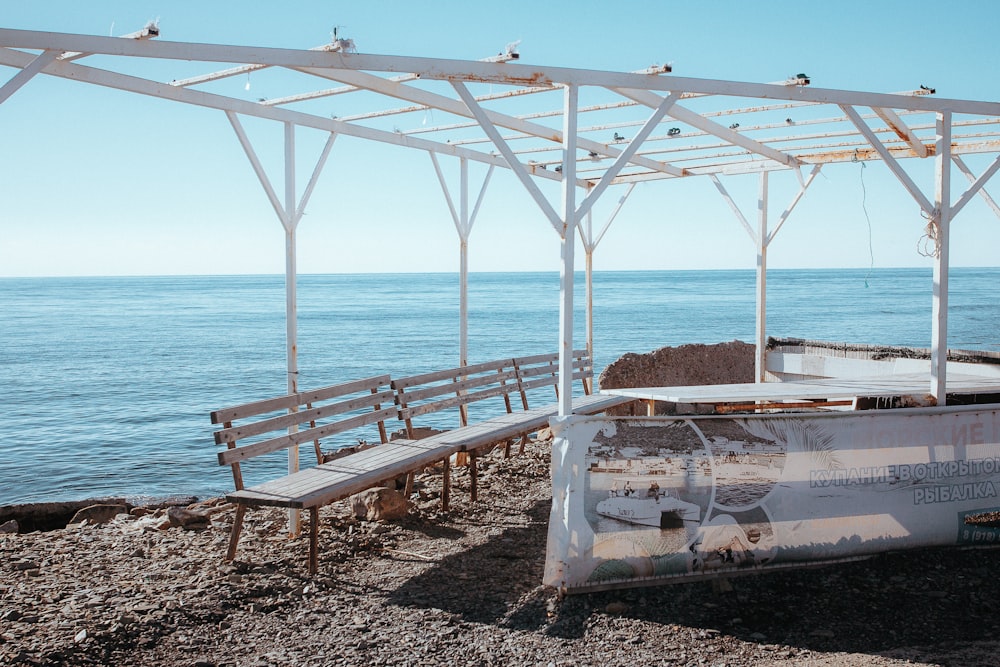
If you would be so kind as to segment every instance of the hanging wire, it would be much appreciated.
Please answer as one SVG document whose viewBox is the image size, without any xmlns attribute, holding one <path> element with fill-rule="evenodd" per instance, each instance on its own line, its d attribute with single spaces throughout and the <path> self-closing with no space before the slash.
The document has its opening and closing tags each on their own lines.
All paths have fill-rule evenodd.
<svg viewBox="0 0 1000 667">
<path fill-rule="evenodd" d="M 874 263 L 874 258 L 872 236 L 872 227 L 870 218 L 866 203 L 867 194 L 864 179 L 864 170 L 866 166 L 864 162 L 858 159 L 858 151 L 856 150 L 852 161 L 860 164 L 860 180 L 862 191 L 862 208 L 866 219 L 868 230 L 868 244 L 870 260 L 868 271 L 864 279 L 864 284 L 867 289 L 869 286 L 869 279 L 872 275 Z"/>
<path fill-rule="evenodd" d="M 923 234 L 918 240 L 917 247 L 917 252 L 922 256 L 930 258 L 939 258 L 941 252 L 940 229 L 936 218 L 932 217 L 921 211 L 921 215 L 928 221 Z"/>
</svg>

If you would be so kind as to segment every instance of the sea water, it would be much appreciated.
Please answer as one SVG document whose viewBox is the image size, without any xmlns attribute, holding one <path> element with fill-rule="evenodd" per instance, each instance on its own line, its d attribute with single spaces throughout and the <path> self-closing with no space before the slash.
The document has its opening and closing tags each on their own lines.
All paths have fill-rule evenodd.
<svg viewBox="0 0 1000 667">
<path fill-rule="evenodd" d="M 108 496 L 219 495 L 232 488 L 230 471 L 217 465 L 209 413 L 215 409 L 282 394 L 286 388 L 285 277 L 269 276 L 54 278 L 0 278 L 0 505 Z M 454 366 L 459 362 L 458 275 L 440 274 L 303 275 L 297 280 L 299 389 L 306 389 L 382 373 L 400 376 Z M 753 270 L 703 271 L 597 272 L 593 282 L 595 367 L 597 372 L 626 352 L 647 352 L 669 345 L 754 340 L 756 279 Z M 773 270 L 768 273 L 767 334 L 821 340 L 929 347 L 931 334 L 932 275 L 929 269 Z M 477 273 L 469 277 L 469 362 L 556 351 L 559 343 L 559 276 L 555 273 Z M 954 349 L 1000 349 L 1000 305 L 994 296 L 1000 269 L 957 268 L 950 273 L 949 346 Z M 583 275 L 576 276 L 575 346 L 585 346 Z"/>
</svg>

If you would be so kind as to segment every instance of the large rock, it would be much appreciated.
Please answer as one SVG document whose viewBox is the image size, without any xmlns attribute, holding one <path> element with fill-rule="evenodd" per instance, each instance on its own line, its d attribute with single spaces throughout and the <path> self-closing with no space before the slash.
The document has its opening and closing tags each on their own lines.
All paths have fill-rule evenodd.
<svg viewBox="0 0 1000 667">
<path fill-rule="evenodd" d="M 755 346 L 737 340 L 726 343 L 710 344 L 689 344 L 676 347 L 664 347 L 646 354 L 627 353 L 608 366 L 600 375 L 599 386 L 603 389 L 637 387 L 704 385 L 754 382 Z M 658 403 L 658 412 L 669 413 L 671 405 Z"/>
<path fill-rule="evenodd" d="M 167 509 L 167 514 L 170 525 L 182 527 L 186 530 L 203 530 L 208 528 L 210 520 L 210 514 L 206 512 L 202 512 L 178 506 L 172 506 Z"/>
<path fill-rule="evenodd" d="M 79 524 L 85 521 L 90 524 L 102 524 L 110 521 L 120 514 L 128 514 L 130 508 L 125 504 L 95 504 L 81 509 L 77 511 L 69 522 L 69 524 Z"/>
<path fill-rule="evenodd" d="M 36 503 L 0 506 L 0 523 L 4 523 L 10 520 L 16 520 L 19 525 L 19 531 L 23 533 L 38 531 L 48 531 L 64 528 L 71 520 L 75 513 L 82 509 L 90 506 L 102 504 L 113 505 L 127 505 L 125 498 L 95 498 L 78 501 L 67 501 Z"/>
<path fill-rule="evenodd" d="M 385 487 L 376 487 L 354 495 L 350 499 L 353 512 L 358 519 L 370 521 L 390 521 L 405 517 L 409 509 L 409 504 L 402 494 L 393 489 Z"/>
</svg>

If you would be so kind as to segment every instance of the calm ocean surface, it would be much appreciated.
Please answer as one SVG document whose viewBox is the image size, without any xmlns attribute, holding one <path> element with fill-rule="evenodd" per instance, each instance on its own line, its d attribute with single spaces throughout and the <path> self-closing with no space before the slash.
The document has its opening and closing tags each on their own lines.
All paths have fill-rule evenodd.
<svg viewBox="0 0 1000 667">
<path fill-rule="evenodd" d="M 217 465 L 209 415 L 210 410 L 285 393 L 285 300 L 283 276 L 0 279 L 0 504 L 78 499 L 108 495 L 155 497 L 176 494 L 216 496 L 232 488 L 230 471 Z M 380 275 L 301 275 L 298 285 L 300 390 L 384 372 L 399 376 L 458 364 L 458 274 Z M 646 352 L 668 345 L 754 339 L 754 271 L 695 271 L 607 272 L 595 274 L 595 361 L 598 372 L 625 352 Z M 863 270 L 772 270 L 768 282 L 768 334 L 778 336 L 929 347 L 930 341 L 931 275 L 930 269 Z M 558 275 L 554 273 L 471 274 L 470 279 L 470 362 L 558 349 Z M 995 296 L 1000 269 L 952 269 L 949 341 L 951 348 L 1000 350 L 1000 305 Z M 583 276 L 577 278 L 577 347 L 585 345 Z M 275 472 L 285 468 L 283 453 L 273 463 Z"/>
</svg>

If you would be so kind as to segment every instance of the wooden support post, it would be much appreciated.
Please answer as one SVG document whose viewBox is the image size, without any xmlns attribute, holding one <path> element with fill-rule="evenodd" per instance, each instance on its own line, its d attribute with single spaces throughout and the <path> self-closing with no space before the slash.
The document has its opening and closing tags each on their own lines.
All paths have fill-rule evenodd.
<svg viewBox="0 0 1000 667">
<path fill-rule="evenodd" d="M 226 560 L 231 561 L 235 559 L 236 551 L 242 527 L 243 520 L 246 509 L 246 505 L 237 504 L 235 517 L 231 532 L 229 546 L 227 551 Z"/>
<path fill-rule="evenodd" d="M 404 489 L 404 497 L 408 499 L 413 494 L 414 479 L 415 473 L 411 471 L 412 472 L 407 473 L 406 478 Z"/>
<path fill-rule="evenodd" d="M 478 493 L 477 478 L 478 474 L 477 465 L 477 454 L 475 450 L 469 451 L 470 494 L 471 501 L 476 502 L 478 499 Z"/>
<path fill-rule="evenodd" d="M 443 476 L 441 498 L 442 511 L 446 511 L 449 509 L 450 491 L 450 457 L 443 459 Z"/>
<path fill-rule="evenodd" d="M 309 574 L 316 574 L 318 570 L 318 543 L 319 521 L 319 510 L 317 506 L 310 509 L 310 539 L 308 565 Z"/>
</svg>

